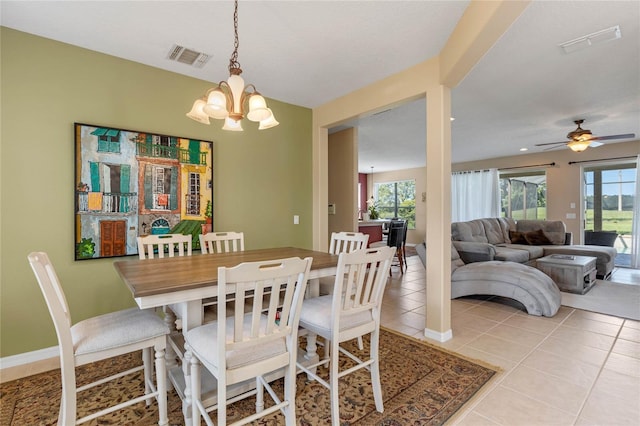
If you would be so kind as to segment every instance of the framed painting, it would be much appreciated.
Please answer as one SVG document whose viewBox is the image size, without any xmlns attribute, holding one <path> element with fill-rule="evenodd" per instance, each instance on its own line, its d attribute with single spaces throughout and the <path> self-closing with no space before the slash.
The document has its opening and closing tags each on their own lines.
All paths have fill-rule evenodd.
<svg viewBox="0 0 640 426">
<path fill-rule="evenodd" d="M 213 142 L 141 131 L 129 130 L 97 125 L 75 123 L 75 259 L 79 260 L 134 255 L 138 254 L 137 237 L 146 235 L 175 233 L 192 235 L 194 249 L 199 248 L 199 235 L 212 230 L 213 194 Z"/>
</svg>

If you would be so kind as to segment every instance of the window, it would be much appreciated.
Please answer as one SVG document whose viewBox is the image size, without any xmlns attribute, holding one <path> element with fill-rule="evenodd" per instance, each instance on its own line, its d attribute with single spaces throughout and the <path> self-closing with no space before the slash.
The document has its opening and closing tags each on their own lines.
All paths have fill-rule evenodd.
<svg viewBox="0 0 640 426">
<path fill-rule="evenodd" d="M 408 228 L 415 229 L 415 180 L 400 181 L 383 183 L 375 183 L 374 188 L 376 202 L 376 206 L 381 219 L 401 218 L 408 221 Z"/>
<path fill-rule="evenodd" d="M 511 218 L 516 220 L 525 219 L 546 219 L 546 175 L 544 171 L 535 171 L 537 172 L 519 173 L 500 173 L 500 180 L 501 206 L 501 216 Z"/>
</svg>

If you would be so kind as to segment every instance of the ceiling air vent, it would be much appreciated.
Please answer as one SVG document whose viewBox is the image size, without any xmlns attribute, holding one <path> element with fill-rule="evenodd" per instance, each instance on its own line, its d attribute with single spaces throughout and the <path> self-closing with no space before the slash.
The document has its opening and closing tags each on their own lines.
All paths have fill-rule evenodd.
<svg viewBox="0 0 640 426">
<path fill-rule="evenodd" d="M 616 26 L 609 28 L 585 35 L 563 43 L 559 45 L 565 53 L 571 53 L 592 46 L 592 45 L 607 41 L 614 40 L 621 38 L 621 31 L 619 26 Z"/>
<path fill-rule="evenodd" d="M 190 49 L 184 47 L 176 44 L 172 46 L 167 56 L 167 59 L 178 62 L 193 66 L 193 67 L 202 68 L 209 60 L 212 56 L 207 54 Z"/>
</svg>

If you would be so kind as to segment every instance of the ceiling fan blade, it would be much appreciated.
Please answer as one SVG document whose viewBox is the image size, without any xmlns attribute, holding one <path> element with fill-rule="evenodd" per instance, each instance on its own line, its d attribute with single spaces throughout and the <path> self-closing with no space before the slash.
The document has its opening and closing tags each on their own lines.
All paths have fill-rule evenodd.
<svg viewBox="0 0 640 426">
<path fill-rule="evenodd" d="M 611 135 L 607 136 L 593 137 L 589 139 L 594 141 L 598 140 L 607 140 L 620 139 L 624 139 L 635 138 L 635 133 L 631 133 L 629 134 Z"/>
<path fill-rule="evenodd" d="M 550 147 L 544 148 L 543 151 L 556 150 L 554 149 L 566 148 L 563 146 L 552 146 Z"/>
<path fill-rule="evenodd" d="M 599 147 L 600 146 L 604 145 L 604 143 L 595 141 L 592 141 L 589 146 L 591 148 Z"/>
<path fill-rule="evenodd" d="M 545 143 L 539 144 L 534 145 L 536 146 L 544 146 L 551 145 L 566 144 L 569 142 L 567 141 L 563 141 L 561 142 Z"/>
</svg>

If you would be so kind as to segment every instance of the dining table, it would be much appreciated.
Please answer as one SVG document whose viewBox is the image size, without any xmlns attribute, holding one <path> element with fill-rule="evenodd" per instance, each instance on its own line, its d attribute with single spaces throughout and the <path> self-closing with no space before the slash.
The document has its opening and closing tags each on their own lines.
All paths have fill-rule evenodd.
<svg viewBox="0 0 640 426">
<path fill-rule="evenodd" d="M 242 263 L 298 257 L 302 258 L 309 257 L 313 258 L 305 298 L 319 296 L 319 278 L 335 276 L 339 256 L 323 252 L 293 247 L 279 247 L 224 253 L 147 259 L 131 258 L 114 261 L 114 268 L 131 292 L 134 300 L 140 309 L 160 308 L 164 309 L 165 321 L 171 329 L 168 341 L 166 356 L 170 382 L 182 400 L 183 412 L 186 424 L 190 424 L 191 410 L 190 372 L 189 365 L 190 353 L 184 349 L 184 336 L 189 330 L 202 324 L 204 319 L 202 300 L 217 297 L 218 268 L 236 266 Z M 315 335 L 308 333 L 305 352 L 299 355 L 311 364 L 317 360 L 316 343 Z M 208 394 L 207 401 L 215 401 L 215 380 L 212 375 L 208 377 L 202 376 L 203 396 Z M 175 328 L 177 318 L 181 329 Z M 246 389 L 238 388 L 237 393 L 242 393 Z"/>
</svg>

